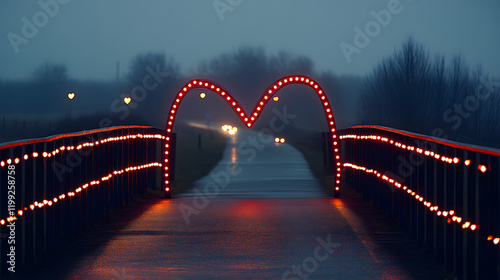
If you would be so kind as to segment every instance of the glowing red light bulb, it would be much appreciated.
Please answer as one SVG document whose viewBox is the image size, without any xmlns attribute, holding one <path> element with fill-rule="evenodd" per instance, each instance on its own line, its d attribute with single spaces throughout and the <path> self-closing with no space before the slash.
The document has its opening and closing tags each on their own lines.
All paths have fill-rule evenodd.
<svg viewBox="0 0 500 280">
<path fill-rule="evenodd" d="M 487 171 L 487 167 L 484 165 L 479 165 L 478 168 L 482 173 L 485 173 Z"/>
</svg>

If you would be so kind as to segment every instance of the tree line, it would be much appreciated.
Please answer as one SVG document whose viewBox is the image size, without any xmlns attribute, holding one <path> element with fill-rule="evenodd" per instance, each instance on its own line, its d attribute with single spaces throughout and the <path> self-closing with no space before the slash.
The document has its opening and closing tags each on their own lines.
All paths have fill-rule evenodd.
<svg viewBox="0 0 500 280">
<path fill-rule="evenodd" d="M 350 112 L 346 103 L 354 98 L 347 100 L 341 92 L 350 88 L 331 72 L 316 73 L 311 59 L 302 55 L 296 55 L 283 51 L 271 54 L 259 47 L 242 47 L 230 52 L 224 53 L 199 63 L 198 67 L 187 73 L 182 72 L 178 63 L 172 58 L 163 53 L 143 53 L 133 57 L 125 78 L 118 81 L 87 81 L 75 79 L 69 76 L 67 67 L 63 64 L 44 63 L 35 69 L 30 79 L 15 81 L 0 80 L 0 90 L 9 102 L 0 103 L 0 109 L 3 113 L 0 131 L 0 139 L 14 139 L 45 136 L 53 134 L 86 129 L 99 128 L 103 122 L 107 125 L 139 124 L 165 127 L 167 112 L 173 97 L 186 81 L 195 78 L 203 78 L 215 81 L 226 87 L 236 95 L 245 108 L 251 109 L 267 86 L 275 80 L 285 75 L 300 74 L 315 77 L 323 86 L 334 102 L 333 106 L 337 114 L 342 115 L 343 111 Z M 204 120 L 209 107 L 216 102 L 207 100 L 203 103 L 192 101 L 191 108 L 192 117 Z M 224 118 L 234 117 L 232 111 L 215 109 L 212 115 Z M 309 110 L 298 101 L 288 106 L 294 106 L 307 118 Z M 355 124 L 351 113 L 351 119 L 339 118 L 345 126 Z M 24 119 L 26 115 L 35 116 L 36 122 Z M 73 101 L 67 98 L 68 92 L 75 92 Z M 124 97 L 131 97 L 130 105 L 123 102 Z M 43 122 L 50 122 L 51 126 L 42 126 Z M 346 84 L 352 83 L 357 78 L 351 78 Z M 27 123 L 21 126 L 16 123 Z"/>
<path fill-rule="evenodd" d="M 409 38 L 393 55 L 382 60 L 366 78 L 360 96 L 360 123 L 381 125 L 457 141 L 495 147 L 500 147 L 500 91 L 493 77 L 483 71 L 480 65 L 471 70 L 459 54 L 448 59 L 443 55 L 432 55 L 420 44 Z"/>
<path fill-rule="evenodd" d="M 173 97 L 186 81 L 193 78 L 205 78 L 220 83 L 234 93 L 246 109 L 250 110 L 266 87 L 275 80 L 285 75 L 300 74 L 313 77 L 322 85 L 332 104 L 338 127 L 343 128 L 358 124 L 376 124 L 458 141 L 500 148 L 500 93 L 494 78 L 483 71 L 480 66 L 470 69 L 460 55 L 447 58 L 442 55 L 432 55 L 421 45 L 410 38 L 392 55 L 382 60 L 367 77 L 339 76 L 331 72 L 317 72 L 311 58 L 282 51 L 269 54 L 261 47 L 243 47 L 200 62 L 197 68 L 183 74 L 176 60 L 163 53 L 144 53 L 133 57 L 126 77 L 118 81 L 85 81 L 71 78 L 65 65 L 45 63 L 36 68 L 31 79 L 20 81 L 10 81 L 0 80 L 0 91 L 7 102 L 0 103 L 0 141 L 43 136 L 59 133 L 114 125 L 139 124 L 165 127 L 168 109 Z M 312 129 L 321 131 L 323 123 L 317 121 L 322 107 L 312 106 L 303 96 L 285 101 L 290 110 L 299 114 L 304 122 L 297 121 L 293 129 Z M 217 106 L 217 101 L 207 99 L 203 101 L 195 98 L 190 101 L 189 118 L 205 120 L 210 114 L 212 118 L 235 118 L 230 110 L 212 109 Z M 303 90 L 299 86 L 285 89 L 278 94 L 284 97 Z M 67 97 L 68 92 L 75 92 L 75 99 L 70 101 Z M 131 97 L 131 103 L 126 105 L 123 101 L 124 97 Z"/>
</svg>

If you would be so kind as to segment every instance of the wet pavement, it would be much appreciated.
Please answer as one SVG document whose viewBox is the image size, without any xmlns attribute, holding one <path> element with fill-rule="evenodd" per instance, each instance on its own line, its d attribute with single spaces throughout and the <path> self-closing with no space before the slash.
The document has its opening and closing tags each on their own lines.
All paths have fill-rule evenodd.
<svg viewBox="0 0 500 280">
<path fill-rule="evenodd" d="M 193 191 L 179 196 L 184 197 L 198 196 L 198 192 L 211 194 L 215 192 L 210 188 L 205 192 L 205 187 L 219 181 L 223 181 L 216 196 L 219 199 L 248 199 L 271 198 L 315 198 L 326 197 L 323 189 L 311 172 L 305 159 L 299 151 L 287 143 L 275 143 L 274 138 L 251 131 L 242 131 L 236 136 L 232 136 L 221 160 L 213 169 L 211 174 L 195 182 Z"/>
<path fill-rule="evenodd" d="M 187 225 L 178 210 L 180 204 L 190 202 L 185 200 L 163 201 L 149 208 L 146 212 L 124 229 L 114 234 L 111 240 L 99 251 L 77 264 L 67 279 L 109 279 L 116 275 L 135 277 L 132 279 L 281 279 L 332 279 L 404 279 L 408 277 L 407 273 L 399 268 L 389 256 L 378 251 L 364 235 L 359 235 L 351 227 L 350 223 L 342 215 L 345 208 L 341 201 L 337 202 L 331 199 L 285 199 L 281 200 L 214 200 L 199 214 L 193 216 Z"/>
</svg>

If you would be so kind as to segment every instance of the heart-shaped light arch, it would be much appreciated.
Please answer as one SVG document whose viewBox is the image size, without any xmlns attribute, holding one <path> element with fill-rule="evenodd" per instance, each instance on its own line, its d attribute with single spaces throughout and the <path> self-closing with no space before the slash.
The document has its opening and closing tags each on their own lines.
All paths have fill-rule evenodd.
<svg viewBox="0 0 500 280">
<path fill-rule="evenodd" d="M 171 183 L 169 179 L 170 165 L 170 142 L 177 113 L 184 97 L 193 89 L 204 89 L 213 91 L 226 101 L 244 124 L 249 128 L 256 122 L 265 106 L 277 91 L 288 85 L 297 84 L 302 84 L 311 87 L 316 93 L 322 104 L 329 130 L 335 165 L 335 174 L 334 195 L 338 197 L 340 190 L 340 186 L 341 166 L 337 131 L 333 111 L 327 96 L 319 84 L 311 78 L 300 75 L 294 75 L 281 78 L 270 85 L 262 95 L 252 112 L 249 116 L 238 101 L 233 97 L 229 91 L 216 83 L 205 79 L 193 80 L 186 83 L 178 93 L 173 102 L 169 111 L 166 128 L 166 135 L 164 149 L 164 189 L 166 197 L 171 197 Z"/>
</svg>

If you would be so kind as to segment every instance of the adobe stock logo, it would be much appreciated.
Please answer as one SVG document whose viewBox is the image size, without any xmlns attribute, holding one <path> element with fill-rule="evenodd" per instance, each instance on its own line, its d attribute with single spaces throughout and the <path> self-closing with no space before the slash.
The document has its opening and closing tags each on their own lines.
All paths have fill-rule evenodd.
<svg viewBox="0 0 500 280">
<path fill-rule="evenodd" d="M 377 12 L 373 10 L 370 11 L 370 14 L 373 18 L 373 20 L 367 22 L 365 25 L 363 31 L 359 26 L 354 27 L 355 34 L 353 38 L 353 44 L 350 44 L 343 41 L 339 44 L 340 49 L 342 52 L 348 64 L 352 61 L 351 55 L 355 54 L 360 54 L 362 49 L 368 47 L 372 39 L 378 36 L 382 30 L 382 28 L 386 28 L 390 24 L 393 15 L 397 15 L 403 11 L 403 8 L 399 0 L 390 0 L 387 4 L 387 9 L 383 9 Z"/>
<path fill-rule="evenodd" d="M 212 4 L 221 22 L 224 21 L 224 13 L 229 12 L 233 12 L 235 8 L 236 7 L 240 5 L 243 1 L 244 0 L 227 0 L 223 1 L 219 0 L 214 0 Z"/>
<path fill-rule="evenodd" d="M 41 9 L 36 12 L 32 15 L 31 20 L 24 16 L 20 19 L 23 23 L 20 34 L 12 32 L 7 33 L 7 37 L 15 53 L 19 53 L 19 46 L 22 44 L 28 44 L 30 39 L 32 39 L 38 34 L 39 30 L 44 27 L 49 23 L 50 19 L 55 17 L 59 13 L 60 9 L 60 5 L 65 5 L 71 1 L 69 0 L 51 0 L 45 1 L 41 0 L 37 2 Z"/>
</svg>

